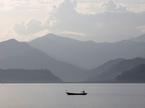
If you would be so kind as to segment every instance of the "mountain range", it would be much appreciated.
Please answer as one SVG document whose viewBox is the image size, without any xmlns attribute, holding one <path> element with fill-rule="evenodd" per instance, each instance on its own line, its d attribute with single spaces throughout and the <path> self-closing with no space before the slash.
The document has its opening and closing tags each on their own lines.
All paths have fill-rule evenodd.
<svg viewBox="0 0 145 108">
<path fill-rule="evenodd" d="M 91 74 L 90 75 L 88 80 L 85 81 L 89 82 L 93 82 L 91 83 L 100 82 L 104 83 L 113 82 L 123 82 L 123 77 L 125 73 L 126 77 L 128 77 L 128 80 L 125 80 L 124 82 L 138 82 L 139 79 L 137 78 L 133 80 L 135 81 L 130 81 L 129 78 L 130 80 L 132 76 L 131 71 L 134 71 L 134 67 L 136 70 L 136 72 L 137 72 L 137 69 L 138 69 L 138 73 L 144 73 L 145 70 L 142 71 L 142 70 L 138 68 L 135 67 L 141 66 L 139 65 L 141 65 L 145 64 L 145 59 L 143 58 L 135 58 L 133 59 L 119 59 L 111 60 L 98 67 L 97 68 L 90 71 Z M 145 79 L 145 73 L 144 76 L 141 76 Z M 117 80 L 117 79 L 121 79 L 122 80 Z M 134 76 L 135 78 L 135 75 L 133 75 Z M 136 75 L 138 74 L 136 73 Z M 145 82 L 145 80 L 143 81 Z"/>
<path fill-rule="evenodd" d="M 0 81 L 7 82 L 28 82 L 24 79 L 28 76 L 28 81 L 37 82 L 37 80 L 41 82 L 51 82 L 51 78 L 54 79 L 52 82 L 90 82 L 94 83 L 101 82 L 105 83 L 110 82 L 145 82 L 144 80 L 138 80 L 145 77 L 143 73 L 144 71 L 143 65 L 145 64 L 145 41 L 138 41 L 143 35 L 137 38 L 133 38 L 133 39 L 116 42 L 108 43 L 106 42 L 102 43 L 98 43 L 94 41 L 81 41 L 73 39 L 55 35 L 56 34 L 48 34 L 44 36 L 33 40 L 29 42 L 21 42 L 13 39 L 5 41 L 0 43 L 0 65 L 1 73 Z M 22 81 L 18 79 L 22 77 L 20 74 L 22 71 L 22 76 L 26 72 Z M 47 70 L 47 74 L 42 72 L 40 75 L 40 70 Z M 135 79 L 135 74 L 139 74 L 140 76 Z M 8 77 L 9 75 L 11 76 L 13 72 L 16 76 Z M 2 77 L 4 72 L 5 72 L 4 77 Z M 8 81 L 8 78 L 13 79 Z M 34 71 L 38 72 L 36 75 Z M 38 78 L 39 75 L 43 77 Z M 46 75 L 48 77 L 45 77 L 42 75 Z M 20 73 L 17 72 L 20 71 Z"/>
<path fill-rule="evenodd" d="M 140 42 L 128 40 L 121 41 L 117 42 L 107 43 L 98 43 L 94 41 L 80 41 L 73 39 L 68 38 L 59 36 L 53 34 L 49 34 L 31 41 L 29 44 L 34 47 L 44 52 L 50 56 L 57 59 L 58 60 L 66 62 L 80 67 L 86 69 L 91 69 L 95 68 L 104 63 L 110 60 L 115 59 L 122 58 L 129 59 L 139 57 L 145 58 L 145 42 Z"/>
<path fill-rule="evenodd" d="M 126 82 L 131 83 L 145 83 L 145 64 L 141 64 L 137 66 L 129 70 L 128 70 L 125 72 L 119 75 L 119 76 L 115 78 L 114 82 L 118 82 L 122 83 Z"/>
<path fill-rule="evenodd" d="M 58 76 L 63 80 L 67 82 L 77 82 L 82 81 L 81 77 L 80 77 L 83 73 L 84 75 L 84 70 L 76 66 L 71 65 L 71 64 L 60 61 L 57 60 L 49 56 L 43 52 L 37 49 L 32 47 L 26 43 L 24 42 L 19 42 L 15 40 L 12 39 L 12 40 L 5 41 L 0 43 L 0 53 L 1 51 L 0 58 L 0 68 L 3 69 L 36 69 L 47 69 L 53 72 L 54 75 Z"/>
</svg>

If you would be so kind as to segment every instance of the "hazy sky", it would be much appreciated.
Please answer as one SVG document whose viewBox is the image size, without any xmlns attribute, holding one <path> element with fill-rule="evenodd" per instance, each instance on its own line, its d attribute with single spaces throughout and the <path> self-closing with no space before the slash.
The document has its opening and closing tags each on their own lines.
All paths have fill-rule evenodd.
<svg viewBox="0 0 145 108">
<path fill-rule="evenodd" d="M 116 41 L 130 38 L 145 33 L 145 0 L 0 0 L 0 41 L 2 41 L 11 38 L 15 38 L 21 40 L 27 40 L 32 39 L 50 32 L 66 36 L 68 36 L 80 39 L 90 39 L 98 41 Z"/>
</svg>

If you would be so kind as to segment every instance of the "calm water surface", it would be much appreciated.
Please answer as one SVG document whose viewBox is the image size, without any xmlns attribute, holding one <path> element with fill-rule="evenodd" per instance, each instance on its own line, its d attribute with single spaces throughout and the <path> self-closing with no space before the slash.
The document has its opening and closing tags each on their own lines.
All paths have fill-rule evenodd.
<svg viewBox="0 0 145 108">
<path fill-rule="evenodd" d="M 0 108 L 145 108 L 145 84 L 0 84 Z M 79 92 L 85 89 L 88 93 L 88 95 L 84 96 L 68 96 L 65 94 L 65 90 L 71 91 L 74 92 Z"/>
</svg>

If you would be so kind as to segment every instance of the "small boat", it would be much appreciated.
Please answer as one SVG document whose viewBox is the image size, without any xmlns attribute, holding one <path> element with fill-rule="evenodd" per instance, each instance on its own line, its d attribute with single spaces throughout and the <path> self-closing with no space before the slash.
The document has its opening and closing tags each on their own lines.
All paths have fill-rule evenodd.
<svg viewBox="0 0 145 108">
<path fill-rule="evenodd" d="M 86 95 L 88 94 L 84 91 L 83 91 L 79 93 L 66 92 L 67 95 Z"/>
</svg>

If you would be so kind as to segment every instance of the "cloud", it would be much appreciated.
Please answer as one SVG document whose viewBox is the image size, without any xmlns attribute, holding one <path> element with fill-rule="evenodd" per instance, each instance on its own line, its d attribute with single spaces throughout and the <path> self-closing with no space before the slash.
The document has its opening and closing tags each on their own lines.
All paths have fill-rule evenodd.
<svg viewBox="0 0 145 108">
<path fill-rule="evenodd" d="M 91 2 L 87 1 L 89 2 L 78 2 L 77 4 L 77 8 L 76 8 L 79 13 L 86 14 L 93 14 L 105 12 L 117 12 L 115 11 L 120 12 L 126 12 L 128 10 L 127 7 L 126 8 L 123 4 L 117 3 L 115 3 L 115 2 L 111 0 L 110 1 L 106 0 L 108 1 L 104 0 L 96 0 L 98 1 Z"/>
<path fill-rule="evenodd" d="M 43 30 L 48 29 L 41 23 L 43 22 L 39 22 L 41 21 L 34 19 L 32 19 L 26 23 L 24 23 L 24 22 L 20 24 L 16 24 L 14 28 L 15 32 L 20 35 L 31 35 L 39 32 Z"/>
<path fill-rule="evenodd" d="M 80 33 L 84 33 L 88 39 L 90 39 L 98 41 L 116 41 L 126 39 L 132 37 L 133 37 L 136 35 L 142 34 L 142 30 L 137 28 L 145 25 L 145 13 L 136 13 L 128 11 L 127 8 L 122 5 L 116 3 L 112 1 L 107 2 L 101 5 L 102 7 L 102 9 L 104 9 L 102 13 L 90 14 L 83 14 L 78 12 L 76 8 L 77 4 L 75 4 L 68 0 L 65 0 L 64 2 L 58 9 L 54 15 L 55 19 L 56 17 L 56 22 L 53 27 L 53 32 L 60 33 L 63 31 L 71 31 Z"/>
<path fill-rule="evenodd" d="M 126 12 L 127 10 L 128 9 L 124 6 L 119 4 L 114 4 L 116 3 L 111 0 L 109 2 L 102 4 L 102 9 L 103 7 L 104 11 L 115 12 Z"/>
<path fill-rule="evenodd" d="M 88 0 L 0 0 L 0 10 L 1 14 L 0 15 L 1 19 L 0 24 L 1 31 L 6 34 L 9 30 L 14 29 L 15 33 L 25 36 L 26 39 L 28 34 L 30 38 L 34 36 L 30 36 L 44 31 L 58 33 L 56 34 L 61 34 L 65 31 L 65 35 L 72 35 L 72 33 L 80 33 L 86 36 L 85 38 L 94 40 L 99 41 L 114 41 L 118 40 L 125 39 L 144 33 L 145 19 L 145 5 L 145 1 L 143 0 Z"/>
<path fill-rule="evenodd" d="M 133 12 L 141 12 L 145 11 L 145 1 L 143 0 L 76 0 L 77 2 L 77 10 L 78 12 L 86 14 L 87 12 L 87 14 L 92 13 L 90 14 L 105 12 L 103 11 L 108 11 L 108 8 L 110 11 L 110 9 L 114 11 L 114 10 L 117 11 L 122 10 L 123 12 L 125 8 L 126 11 L 126 9 Z"/>
<path fill-rule="evenodd" d="M 0 3 L 0 10 L 3 11 L 11 10 L 12 9 L 11 2 L 8 0 L 1 0 Z"/>
<path fill-rule="evenodd" d="M 122 3 L 126 5 L 128 9 L 129 10 L 133 12 L 144 12 L 145 10 L 145 0 L 114 0 L 117 2 Z"/>
<path fill-rule="evenodd" d="M 62 0 L 0 0 L 0 10 L 5 11 L 9 11 L 14 10 L 14 11 L 18 9 L 21 10 L 25 10 L 34 11 L 34 10 L 36 11 L 44 9 L 47 9 L 47 11 L 51 11 L 54 7 L 54 6 L 58 6 L 60 2 L 61 4 Z"/>
</svg>

